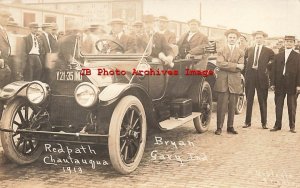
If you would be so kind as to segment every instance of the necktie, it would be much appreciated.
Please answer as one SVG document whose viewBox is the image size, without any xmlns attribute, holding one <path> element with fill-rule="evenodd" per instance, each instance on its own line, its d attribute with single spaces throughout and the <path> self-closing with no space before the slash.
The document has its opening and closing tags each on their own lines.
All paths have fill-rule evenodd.
<svg viewBox="0 0 300 188">
<path fill-rule="evenodd" d="M 255 48 L 257 48 L 254 62 L 254 67 L 257 67 L 258 65 L 259 51 L 259 47 L 257 44 L 257 47 Z"/>
</svg>

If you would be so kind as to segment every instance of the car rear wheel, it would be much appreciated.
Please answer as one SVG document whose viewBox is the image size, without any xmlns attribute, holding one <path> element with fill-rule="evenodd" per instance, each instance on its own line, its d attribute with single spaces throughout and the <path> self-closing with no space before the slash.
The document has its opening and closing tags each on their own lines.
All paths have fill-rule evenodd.
<svg viewBox="0 0 300 188">
<path fill-rule="evenodd" d="M 18 132 L 18 129 L 27 129 L 33 126 L 37 112 L 33 107 L 26 99 L 22 98 L 18 98 L 11 102 L 10 102 L 5 110 L 2 118 L 1 127 L 5 129 L 13 130 L 15 132 L 1 132 L 0 137 L 1 135 L 1 140 L 4 152 L 5 155 L 11 160 L 19 164 L 27 164 L 31 163 L 35 161 L 41 156 L 42 150 L 41 143 L 36 140 L 33 140 L 30 135 Z"/>
<path fill-rule="evenodd" d="M 212 106 L 212 94 L 210 86 L 208 82 L 204 81 L 201 92 L 202 92 L 201 103 L 201 113 L 200 117 L 197 117 L 193 119 L 195 128 L 199 134 L 207 131 L 211 120 Z"/>
<path fill-rule="evenodd" d="M 134 96 L 127 96 L 122 98 L 114 110 L 112 115 L 109 129 L 109 133 L 108 146 L 110 159 L 113 166 L 117 171 L 123 174 L 128 174 L 135 170 L 138 166 L 142 158 L 144 151 L 146 140 L 146 133 L 147 129 L 145 112 L 142 104 L 138 98 Z"/>
</svg>

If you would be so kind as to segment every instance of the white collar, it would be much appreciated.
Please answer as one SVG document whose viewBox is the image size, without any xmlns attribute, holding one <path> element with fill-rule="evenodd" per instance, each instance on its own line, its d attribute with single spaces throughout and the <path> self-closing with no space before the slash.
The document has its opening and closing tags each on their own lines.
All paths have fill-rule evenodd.
<svg viewBox="0 0 300 188">
<path fill-rule="evenodd" d="M 4 28 L 0 23 L 0 29 L 3 30 L 4 30 Z"/>
</svg>

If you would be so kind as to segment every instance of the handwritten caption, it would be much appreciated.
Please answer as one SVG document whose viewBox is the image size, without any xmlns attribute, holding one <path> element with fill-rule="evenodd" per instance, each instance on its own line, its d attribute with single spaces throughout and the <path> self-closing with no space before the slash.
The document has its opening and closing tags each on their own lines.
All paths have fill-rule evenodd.
<svg viewBox="0 0 300 188">
<path fill-rule="evenodd" d="M 275 171 L 272 169 L 270 170 L 256 170 L 256 176 L 260 178 L 261 180 L 267 184 L 277 185 L 286 186 L 293 186 L 297 185 L 295 183 L 291 181 L 293 177 L 292 175 L 288 174 L 285 170 Z"/>
<path fill-rule="evenodd" d="M 43 159 L 44 164 L 57 166 L 61 165 L 62 167 L 63 172 L 71 174 L 74 173 L 83 173 L 82 166 L 86 166 L 89 168 L 94 169 L 98 166 L 106 166 L 110 164 L 105 160 L 97 160 L 85 158 L 88 155 L 92 157 L 94 157 L 97 155 L 96 151 L 89 146 L 90 145 L 84 146 L 82 145 L 79 147 L 72 148 L 68 146 L 63 146 L 62 144 L 56 143 L 58 144 L 44 144 L 44 149 L 47 154 Z M 76 155 L 74 154 L 81 154 L 79 158 L 72 157 L 72 155 Z M 67 156 L 62 157 L 56 154 L 67 154 Z"/>
<path fill-rule="evenodd" d="M 157 149 L 151 151 L 151 160 L 154 161 L 172 161 L 179 162 L 180 166 L 184 166 L 186 162 L 197 161 L 207 161 L 208 159 L 207 155 L 204 153 L 198 153 L 188 152 L 179 154 L 175 152 L 175 153 L 170 154 L 169 152 L 163 151 Z M 167 149 L 171 148 L 173 151 L 177 151 L 181 147 L 190 147 L 194 148 L 195 146 L 193 142 L 189 141 L 179 141 L 165 140 L 161 137 L 157 136 L 154 137 L 155 140 L 154 145 L 159 146 L 163 145 L 168 147 Z"/>
</svg>

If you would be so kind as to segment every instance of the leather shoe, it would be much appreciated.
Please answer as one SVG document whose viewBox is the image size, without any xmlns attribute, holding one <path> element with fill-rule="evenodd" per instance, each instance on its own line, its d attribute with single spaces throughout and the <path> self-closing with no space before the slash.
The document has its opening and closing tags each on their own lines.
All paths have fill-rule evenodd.
<svg viewBox="0 0 300 188">
<path fill-rule="evenodd" d="M 291 134 L 292 133 L 296 133 L 295 129 L 290 129 Z"/>
<path fill-rule="evenodd" d="M 246 124 L 241 128 L 246 128 L 251 127 L 251 124 Z"/>
<path fill-rule="evenodd" d="M 235 130 L 234 129 L 232 126 L 231 128 L 227 128 L 227 133 L 233 134 L 237 134 L 239 133 Z"/>
<path fill-rule="evenodd" d="M 281 128 L 275 127 L 269 131 L 273 132 L 281 130 Z"/>
<path fill-rule="evenodd" d="M 222 130 L 218 128 L 215 132 L 216 135 L 221 135 L 222 131 Z"/>
<path fill-rule="evenodd" d="M 266 125 L 267 124 L 262 124 L 262 128 L 264 129 L 268 129 Z"/>
</svg>

